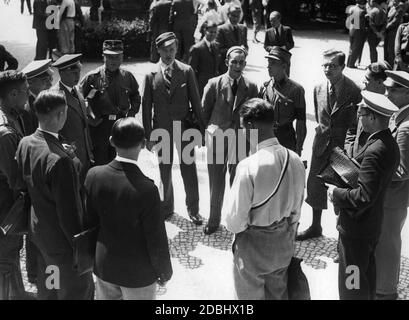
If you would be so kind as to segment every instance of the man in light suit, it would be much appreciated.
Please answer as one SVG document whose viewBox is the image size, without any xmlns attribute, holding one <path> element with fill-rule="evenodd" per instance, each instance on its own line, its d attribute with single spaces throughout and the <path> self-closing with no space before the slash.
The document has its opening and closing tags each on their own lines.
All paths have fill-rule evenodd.
<svg viewBox="0 0 409 320">
<path fill-rule="evenodd" d="M 87 201 L 87 213 L 89 226 L 99 226 L 99 232 L 97 241 L 94 272 L 97 276 L 96 287 L 96 299 L 101 300 L 134 299 L 138 300 L 155 299 L 157 284 L 163 285 L 172 277 L 172 269 L 164 220 L 161 214 L 159 193 L 154 183 L 143 174 L 139 168 L 137 162 L 141 149 L 145 147 L 145 138 L 143 128 L 133 116 L 117 120 L 113 126 L 110 142 L 115 148 L 117 153 L 116 158 L 109 164 L 92 168 L 89 172 L 86 179 Z"/>
<path fill-rule="evenodd" d="M 314 99 L 315 117 L 318 124 L 315 135 L 312 150 L 311 166 L 307 182 L 307 195 L 306 202 L 312 207 L 313 213 L 312 225 L 305 231 L 298 235 L 296 239 L 300 241 L 320 236 L 322 235 L 321 220 L 322 209 L 327 209 L 327 199 L 326 188 L 324 184 L 317 176 L 326 164 L 333 148 L 337 146 L 343 149 L 346 141 L 353 140 L 355 136 L 357 127 L 356 106 L 361 100 L 360 88 L 351 80 L 342 74 L 345 67 L 345 53 L 332 49 L 323 52 L 323 68 L 327 80 L 321 83 L 314 88 Z"/>
<path fill-rule="evenodd" d="M 17 164 L 27 185 L 34 210 L 31 212 L 30 227 L 33 242 L 39 250 L 37 284 L 39 299 L 64 300 L 83 300 L 92 299 L 94 294 L 94 285 L 91 272 L 80 275 L 74 268 L 73 243 L 73 236 L 83 231 L 83 208 L 80 193 L 79 170 L 74 161 L 75 155 L 70 147 L 60 142 L 58 132 L 63 128 L 67 115 L 67 107 L 64 95 L 56 90 L 46 90 L 39 94 L 34 104 L 40 126 L 35 133 L 22 139 L 19 144 L 16 154 Z M 59 272 L 59 286 L 49 284 L 46 270 L 50 270 L 48 266 L 57 267 Z"/>
<path fill-rule="evenodd" d="M 228 7 L 228 21 L 222 25 L 219 26 L 217 33 L 216 40 L 219 44 L 221 55 L 222 62 L 226 59 L 226 54 L 229 49 L 234 46 L 242 46 L 248 51 L 247 36 L 247 28 L 244 24 L 239 24 L 242 16 L 242 11 L 241 7 L 233 3 Z M 223 64 L 221 71 L 223 73 L 227 71 L 227 67 Z"/>
<path fill-rule="evenodd" d="M 173 148 L 173 143 L 175 142 L 180 161 L 180 167 L 186 194 L 186 205 L 190 219 L 197 225 L 202 224 L 202 219 L 199 214 L 199 199 L 197 173 L 195 162 L 188 165 L 181 156 L 182 151 L 191 141 L 173 141 L 173 127 L 180 124 L 181 134 L 191 127 L 194 117 L 201 132 L 205 132 L 201 114 L 201 103 L 194 72 L 191 67 L 175 59 L 178 43 L 175 34 L 171 32 L 167 32 L 156 38 L 156 45 L 160 56 L 160 60 L 152 72 L 148 73 L 145 77 L 142 101 L 142 112 L 143 124 L 147 141 L 147 147 L 150 151 L 157 142 L 151 134 L 154 129 L 164 129 L 170 136 L 170 145 L 165 147 L 169 153 L 169 160 L 162 147 L 158 153 L 160 160 L 159 165 L 164 194 L 164 199 L 162 203 L 162 212 L 167 219 L 174 213 L 174 202 L 172 180 Z M 194 148 L 190 154 L 194 158 Z"/>
<path fill-rule="evenodd" d="M 225 187 L 225 176 L 228 168 L 230 175 L 230 185 L 234 181 L 236 164 L 242 159 L 239 159 L 237 141 L 240 124 L 239 110 L 241 105 L 249 99 L 257 97 L 258 93 L 258 88 L 256 84 L 243 76 L 243 71 L 246 65 L 247 51 L 243 48 L 239 46 L 235 46 L 229 49 L 225 62 L 228 68 L 226 73 L 216 78 L 210 79 L 204 90 L 204 94 L 202 100 L 204 122 L 207 128 L 208 139 L 208 154 L 212 157 L 208 164 L 210 195 L 210 217 L 207 225 L 204 230 L 205 234 L 211 234 L 217 231 L 220 223 Z M 218 153 L 219 147 L 214 141 L 220 131 L 224 133 L 229 129 L 233 129 L 235 133 L 235 146 L 232 147 L 233 143 L 227 144 L 224 140 L 222 163 L 217 163 L 220 158 Z"/>
<path fill-rule="evenodd" d="M 92 144 L 89 131 L 88 121 L 88 117 L 84 98 L 77 87 L 80 77 L 81 67 L 80 59 L 82 55 L 80 54 L 67 54 L 58 59 L 52 66 L 58 69 L 60 77 L 60 81 L 56 84 L 54 88 L 63 92 L 66 98 L 68 108 L 67 113 L 67 120 L 59 133 L 71 144 L 75 144 L 76 151 L 75 151 L 82 165 L 80 176 L 81 184 L 85 180 L 85 176 L 93 161 Z"/>
<path fill-rule="evenodd" d="M 205 37 L 198 43 L 191 48 L 190 55 L 189 63 L 195 72 L 198 83 L 199 91 L 200 96 L 202 97 L 204 88 L 207 83 L 209 79 L 215 77 L 219 75 L 220 61 L 221 58 L 219 48 L 219 44 L 215 40 L 217 32 L 217 25 L 213 22 L 206 22 L 205 25 Z"/>
</svg>

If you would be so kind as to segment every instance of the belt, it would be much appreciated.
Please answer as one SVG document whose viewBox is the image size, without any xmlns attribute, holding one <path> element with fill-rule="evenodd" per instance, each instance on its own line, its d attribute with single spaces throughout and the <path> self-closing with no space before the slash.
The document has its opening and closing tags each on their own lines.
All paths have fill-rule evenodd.
<svg viewBox="0 0 409 320">
<path fill-rule="evenodd" d="M 269 225 L 265 226 L 259 226 L 251 225 L 250 224 L 249 229 L 268 229 L 277 227 L 289 221 L 289 217 L 284 217 L 283 219 L 276 221 Z"/>
</svg>

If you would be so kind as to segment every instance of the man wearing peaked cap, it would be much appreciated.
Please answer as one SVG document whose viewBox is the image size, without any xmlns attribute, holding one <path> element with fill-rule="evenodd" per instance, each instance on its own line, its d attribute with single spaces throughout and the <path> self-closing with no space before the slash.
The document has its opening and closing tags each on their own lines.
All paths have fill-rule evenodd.
<svg viewBox="0 0 409 320">
<path fill-rule="evenodd" d="M 80 75 L 82 66 L 80 62 L 81 54 L 67 54 L 59 58 L 52 66 L 58 69 L 60 79 L 54 87 L 57 90 L 64 92 L 68 108 L 67 111 L 67 119 L 59 134 L 66 139 L 66 142 L 75 146 L 75 152 L 78 158 L 81 162 L 80 180 L 83 184 L 87 172 L 94 160 L 92 149 L 92 145 L 88 123 L 88 112 L 84 97 L 79 90 L 77 86 L 80 79 Z"/>
<path fill-rule="evenodd" d="M 191 67 L 176 59 L 178 44 L 176 36 L 173 32 L 167 32 L 158 36 L 155 42 L 160 58 L 159 62 L 154 66 L 153 70 L 145 75 L 144 86 L 142 97 L 142 116 L 148 151 L 158 142 L 151 139 L 152 130 L 159 129 L 167 130 L 172 138 L 173 124 L 180 123 L 182 136 L 184 131 L 194 127 L 204 133 L 204 126 L 202 120 L 200 97 L 194 72 Z M 191 220 L 198 225 L 202 224 L 202 218 L 199 213 L 199 197 L 197 171 L 195 162 L 187 164 L 182 157 L 179 162 L 186 193 L 186 204 L 188 213 Z M 170 161 L 159 165 L 164 195 L 162 203 L 162 212 L 165 218 L 171 217 L 174 212 L 174 201 L 172 181 L 173 145 L 173 139 L 170 143 Z M 175 143 L 179 153 L 193 141 L 183 141 Z M 163 157 L 161 148 L 157 156 Z M 193 118 L 197 120 L 195 124 Z"/>
<path fill-rule="evenodd" d="M 409 204 L 409 94 L 409 73 L 402 71 L 390 71 L 386 71 L 387 78 L 384 84 L 386 88 L 386 96 L 400 109 L 392 117 L 390 123 L 390 129 L 395 140 L 398 144 L 400 152 L 400 163 L 392 178 L 392 182 L 387 189 L 384 204 L 384 219 L 382 225 L 382 231 L 377 248 L 376 253 L 377 258 L 376 263 L 377 275 L 376 290 L 378 299 L 396 299 L 398 296 L 397 290 L 399 279 L 401 252 L 401 232 L 406 220 L 407 214 L 407 208 Z"/>
<path fill-rule="evenodd" d="M 141 99 L 139 92 L 139 86 L 135 78 L 132 73 L 122 68 L 124 46 L 122 40 L 105 40 L 102 47 L 104 61 L 104 65 L 88 73 L 80 82 L 80 90 L 82 94 L 87 100 L 91 111 L 89 119 L 90 127 L 90 134 L 94 149 L 95 165 L 101 165 L 106 164 L 115 158 L 115 149 L 109 143 L 109 138 L 113 124 L 117 119 L 129 116 L 135 116 L 139 110 Z"/>
<path fill-rule="evenodd" d="M 383 95 L 366 91 L 362 91 L 363 99 L 358 108 L 358 116 L 362 121 L 363 129 L 370 134 L 367 142 L 355 159 L 360 165 L 359 172 L 358 185 L 345 188 L 328 185 L 328 197 L 339 210 L 339 218 L 337 224 L 337 228 L 339 232 L 339 274 L 338 278 L 339 294 L 341 300 L 362 300 L 375 299 L 376 278 L 378 273 L 376 260 L 381 259 L 376 253 L 376 247 L 381 234 L 381 230 L 384 213 L 383 203 L 387 189 L 399 164 L 399 148 L 388 127 L 390 116 L 399 109 L 387 98 Z M 359 277 L 359 287 L 352 288 L 348 286 L 350 273 L 349 266 L 357 266 Z"/>
<path fill-rule="evenodd" d="M 304 141 L 307 133 L 306 122 L 306 113 L 305 92 L 302 86 L 289 78 L 286 70 L 290 64 L 291 53 L 287 50 L 275 45 L 265 57 L 268 59 L 268 72 L 271 79 L 261 89 L 259 96 L 265 100 L 269 101 L 274 106 L 275 116 L 275 133 L 281 145 L 294 151 L 300 156 L 302 151 Z M 294 130 L 293 123 L 296 119 L 296 130 Z"/>
</svg>

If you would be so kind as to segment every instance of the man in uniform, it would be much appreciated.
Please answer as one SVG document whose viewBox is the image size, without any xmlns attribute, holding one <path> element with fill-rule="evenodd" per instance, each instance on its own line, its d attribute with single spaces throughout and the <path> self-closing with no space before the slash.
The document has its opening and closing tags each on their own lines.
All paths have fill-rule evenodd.
<svg viewBox="0 0 409 320">
<path fill-rule="evenodd" d="M 350 10 L 348 19 L 350 19 L 351 24 L 349 32 L 350 46 L 347 64 L 347 68 L 356 68 L 355 63 L 357 59 L 361 56 L 362 52 L 367 36 L 367 32 L 365 26 L 366 4 L 366 0 L 356 0 L 356 6 L 352 7 Z"/>
<path fill-rule="evenodd" d="M 81 183 L 85 180 L 85 176 L 93 161 L 92 145 L 89 131 L 87 110 L 86 109 L 85 99 L 79 91 L 77 87 L 80 78 L 80 74 L 82 66 L 80 62 L 81 54 L 68 54 L 70 55 L 65 55 L 58 59 L 52 66 L 58 69 L 60 77 L 60 81 L 56 84 L 55 89 L 63 91 L 65 96 L 68 108 L 67 113 L 67 119 L 59 134 L 71 144 L 75 144 L 76 154 L 81 162 L 82 166 L 80 176 Z"/>
<path fill-rule="evenodd" d="M 183 150 L 191 141 L 173 141 L 174 134 L 173 125 L 179 121 L 181 136 L 191 125 L 189 118 L 194 116 L 197 120 L 198 129 L 203 133 L 204 127 L 202 120 L 200 98 L 193 68 L 175 59 L 178 45 L 176 35 L 172 32 L 167 32 L 159 36 L 156 40 L 156 45 L 161 58 L 152 71 L 145 76 L 142 98 L 142 115 L 148 150 L 152 149 L 156 142 L 151 135 L 152 131 L 156 129 L 165 129 L 170 138 L 169 145 L 164 146 L 165 151 L 161 147 L 157 155 L 160 159 L 159 166 L 164 195 L 162 203 L 162 213 L 166 219 L 174 214 L 174 201 L 172 181 L 173 147 L 175 142 L 180 161 L 180 167 L 186 194 L 186 204 L 189 217 L 196 225 L 202 225 L 202 218 L 199 214 L 199 196 L 196 163 L 186 163 L 182 156 Z M 190 156 L 194 156 L 194 148 Z M 169 152 L 168 156 L 164 153 Z"/>
<path fill-rule="evenodd" d="M 287 50 L 277 46 L 274 46 L 266 57 L 268 60 L 268 70 L 271 80 L 266 82 L 260 93 L 260 97 L 268 101 L 274 106 L 275 118 L 275 134 L 281 145 L 294 151 L 300 156 L 302 151 L 303 145 L 306 135 L 306 113 L 305 92 L 302 86 L 287 77 L 286 71 L 291 59 L 291 53 Z M 296 119 L 296 131 L 293 124 Z"/>
<path fill-rule="evenodd" d="M 0 221 L 3 221 L 8 212 L 13 205 L 20 190 L 25 189 L 25 185 L 19 172 L 15 156 L 18 144 L 25 134 L 23 121 L 21 115 L 28 98 L 28 86 L 25 75 L 21 72 L 11 71 L 0 72 L 0 183 Z M 20 264 L 20 250 L 23 244 L 23 237 L 16 235 L 4 235 L 2 231 L 0 233 L 0 293 L 1 299 L 19 299 L 23 298 L 24 292 L 24 287 L 21 275 Z"/>
<path fill-rule="evenodd" d="M 111 133 L 112 126 L 117 119 L 129 116 L 135 116 L 139 110 L 141 100 L 138 89 L 139 89 L 138 83 L 132 73 L 121 68 L 123 60 L 123 44 L 121 40 L 106 40 L 103 44 L 104 65 L 88 73 L 82 80 L 80 84 L 80 90 L 83 96 L 87 98 L 93 113 L 90 131 L 94 152 L 95 165 L 102 165 L 111 161 L 115 156 L 115 149 L 109 145 L 109 137 Z"/>
<path fill-rule="evenodd" d="M 346 139 L 352 139 L 355 137 L 357 124 L 356 109 L 356 105 L 361 101 L 360 88 L 350 79 L 343 75 L 343 71 L 345 67 L 345 53 L 331 49 L 323 52 L 323 62 L 322 66 L 327 80 L 321 83 L 314 88 L 314 99 L 315 117 L 318 124 L 316 131 L 312 148 L 312 152 L 311 165 L 307 182 L 307 195 L 306 202 L 312 207 L 313 213 L 313 219 L 312 224 L 308 229 L 297 236 L 297 240 L 304 240 L 322 236 L 321 219 L 322 210 L 327 208 L 327 198 L 325 185 L 317 176 L 326 164 L 330 156 L 332 149 L 337 146 L 343 149 Z"/>
<path fill-rule="evenodd" d="M 225 62 L 228 68 L 226 73 L 210 80 L 205 88 L 202 100 L 204 123 L 207 128 L 208 142 L 208 155 L 213 158 L 208 159 L 209 184 L 210 190 L 210 215 L 208 223 L 204 229 L 204 233 L 209 235 L 217 231 L 220 223 L 225 187 L 225 177 L 228 169 L 230 176 L 230 186 L 233 182 L 237 163 L 240 161 L 238 153 L 238 142 L 242 142 L 238 138 L 238 134 L 240 126 L 239 115 L 240 106 L 249 99 L 257 97 L 258 93 L 258 86 L 243 75 L 243 71 L 246 65 L 247 52 L 242 46 L 234 46 L 228 50 Z M 220 133 L 224 134 L 228 131 L 234 130 L 235 133 L 234 142 L 228 143 L 224 140 L 222 160 L 218 154 Z M 224 162 L 219 163 L 220 159 Z"/>
<path fill-rule="evenodd" d="M 395 57 L 394 70 L 400 70 L 404 71 L 409 72 L 409 23 L 404 23 L 399 26 L 396 37 L 395 42 Z"/>
<path fill-rule="evenodd" d="M 236 5 L 233 1 L 228 8 L 228 21 L 222 25 L 219 26 L 217 33 L 216 40 L 219 44 L 222 62 L 226 59 L 226 54 L 229 49 L 234 46 L 242 46 L 248 51 L 247 36 L 247 27 L 244 25 L 239 23 L 242 17 L 242 11 L 241 6 Z M 221 72 L 224 73 L 228 70 L 225 64 L 221 66 Z"/>
<path fill-rule="evenodd" d="M 384 204 L 384 216 L 382 226 L 382 230 L 376 251 L 376 268 L 377 274 L 376 287 L 377 299 L 397 299 L 398 295 L 397 291 L 398 287 L 399 279 L 401 255 L 401 232 L 406 220 L 409 203 L 409 92 L 409 73 L 402 71 L 385 71 L 388 77 L 384 83 L 386 87 L 386 96 L 400 109 L 391 118 L 389 127 L 395 140 L 398 144 L 400 155 L 400 163 L 392 178 L 392 182 L 387 189 Z"/>
<path fill-rule="evenodd" d="M 379 257 L 375 250 L 381 233 L 381 229 L 384 212 L 383 203 L 388 186 L 399 163 L 399 149 L 388 127 L 390 117 L 398 108 L 383 95 L 366 91 L 362 91 L 363 100 L 358 109 L 358 117 L 361 118 L 363 128 L 370 136 L 367 142 L 355 159 L 360 165 L 357 186 L 343 187 L 328 186 L 328 197 L 339 209 L 339 218 L 337 224 L 337 228 L 339 232 L 339 266 L 338 279 L 339 295 L 341 300 L 371 300 L 375 298 L 376 280 L 378 272 L 376 261 L 381 260 L 386 264 L 391 262 L 383 257 Z M 352 269 L 355 278 L 352 285 L 350 279 Z"/>
</svg>

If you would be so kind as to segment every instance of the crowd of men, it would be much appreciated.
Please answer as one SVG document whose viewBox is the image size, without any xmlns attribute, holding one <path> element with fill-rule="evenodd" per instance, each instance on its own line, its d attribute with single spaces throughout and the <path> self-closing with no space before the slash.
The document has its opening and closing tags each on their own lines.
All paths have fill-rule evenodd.
<svg viewBox="0 0 409 320">
<path fill-rule="evenodd" d="M 406 218 L 409 195 L 408 133 L 409 123 L 409 72 L 392 70 L 387 62 L 377 60 L 367 67 L 364 90 L 343 74 L 346 58 L 343 52 L 333 49 L 323 51 L 322 66 L 326 80 L 314 87 L 314 109 L 317 123 L 307 184 L 307 202 L 313 209 L 312 227 L 296 235 L 304 197 L 306 169 L 300 158 L 307 131 L 305 93 L 302 86 L 289 78 L 293 40 L 276 23 L 280 13 L 271 13 L 274 36 L 268 44 L 266 54 L 270 79 L 260 88 L 244 74 L 248 53 L 246 27 L 239 24 L 242 9 L 233 2 L 227 9 L 228 22 L 220 26 L 206 22 L 204 39 L 189 50 L 189 66 L 176 58 L 182 58 L 180 40 L 174 32 L 164 32 L 154 38 L 159 60 L 145 76 L 143 87 L 139 85 L 132 73 L 122 68 L 123 44 L 121 40 L 106 40 L 103 45 L 104 64 L 81 78 L 81 54 L 66 54 L 53 63 L 50 59 L 35 60 L 21 71 L 8 70 L 0 73 L 0 224 L 8 214 L 21 192 L 27 192 L 31 200 L 29 231 L 26 242 L 28 280 L 38 286 L 38 299 L 93 299 L 94 286 L 91 271 L 80 273 L 74 268 L 73 238 L 83 231 L 98 228 L 93 272 L 96 276 L 96 299 L 155 299 L 157 284 L 164 285 L 173 275 L 164 221 L 174 215 L 174 196 L 172 173 L 174 144 L 178 153 L 186 197 L 187 212 L 193 224 L 202 225 L 204 220 L 200 214 L 196 162 L 187 161 L 186 152 L 194 159 L 195 146 L 206 145 L 210 191 L 209 218 L 202 232 L 209 236 L 218 231 L 223 209 L 227 229 L 236 235 L 233 244 L 235 293 L 239 299 L 287 299 L 288 267 L 294 254 L 294 242 L 322 236 L 321 215 L 331 201 L 338 216 L 339 289 L 340 299 L 396 299 L 399 276 L 401 241 L 400 234 Z M 23 239 L 21 235 L 0 233 L 0 291 L 2 298 L 26 299 L 19 262 Z M 344 149 L 359 165 L 358 186 L 330 185 L 317 177 L 328 163 L 335 146 Z M 163 194 L 162 199 L 155 184 L 143 174 L 137 162 L 141 149 L 146 148 L 157 152 Z M 59 288 L 51 287 L 46 279 L 48 266 L 59 267 Z M 359 267 L 359 286 L 350 286 L 348 280 L 350 266 Z M 58 71 L 59 82 L 53 87 L 51 66 Z M 228 170 L 230 187 L 225 201 L 225 181 Z M 217 139 L 231 131 L 235 139 Z M 159 131 L 168 133 L 169 140 L 158 137 Z M 140 111 L 142 115 L 142 125 L 134 118 Z M 193 132 L 198 132 L 202 138 L 197 141 Z M 7 60 L 8 67 L 13 66 L 13 60 Z"/>
</svg>

